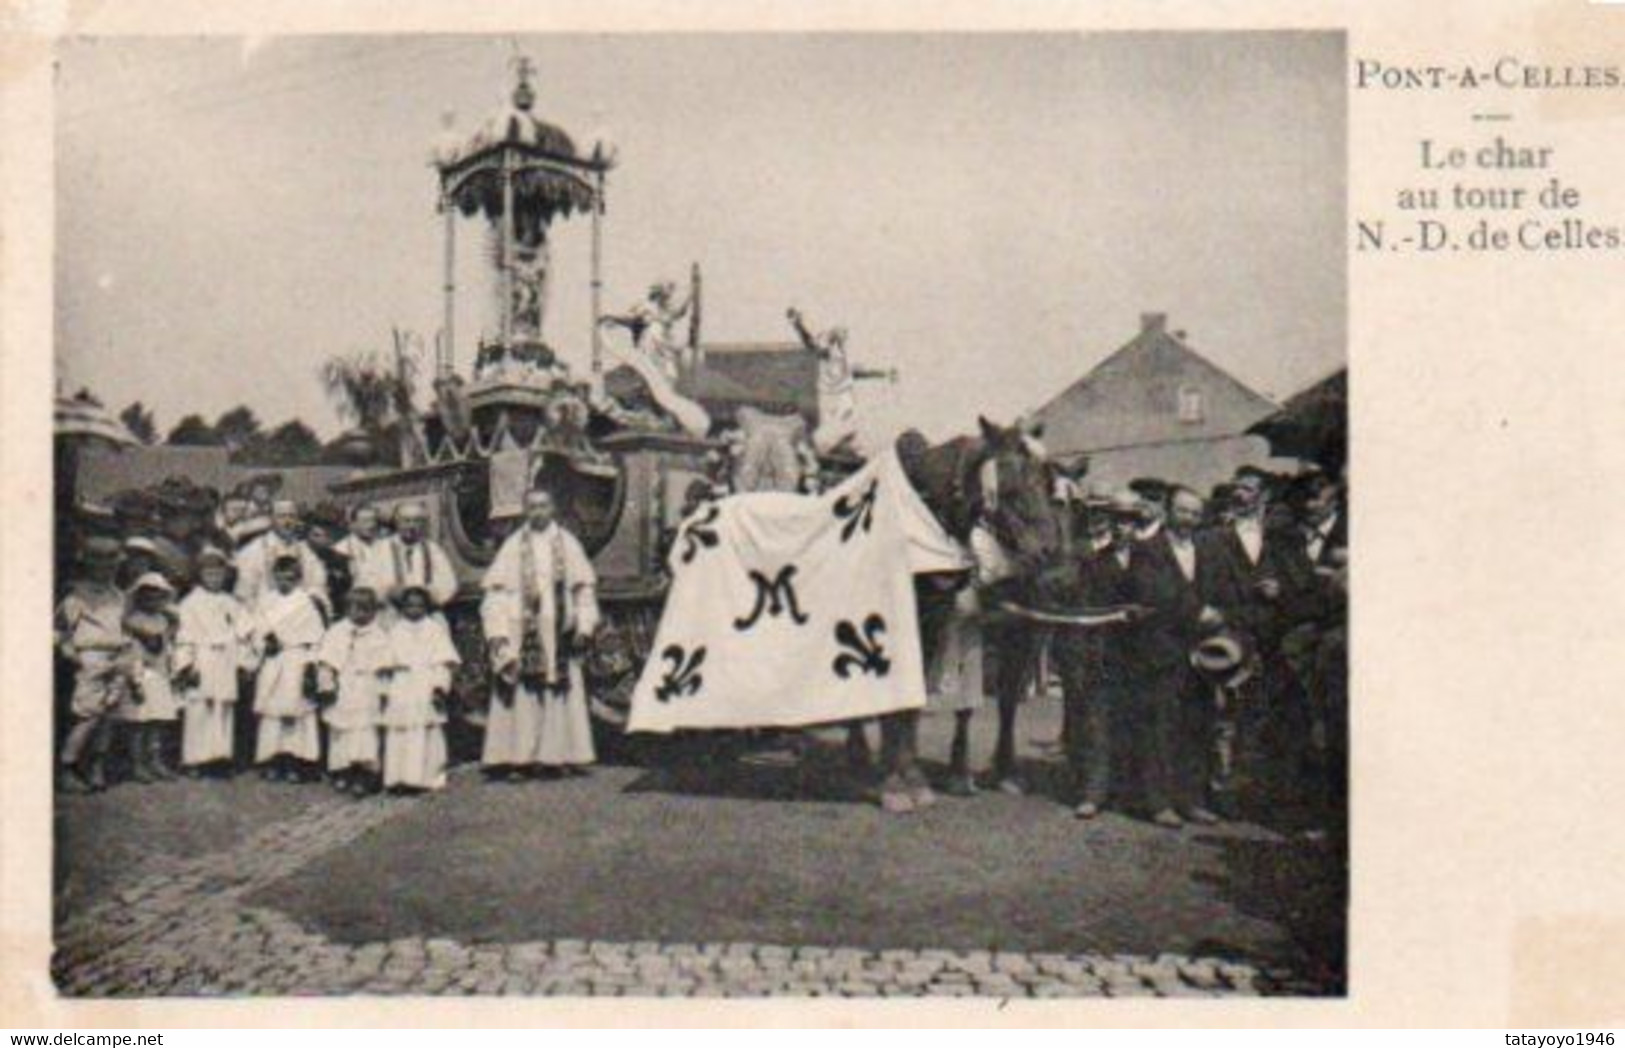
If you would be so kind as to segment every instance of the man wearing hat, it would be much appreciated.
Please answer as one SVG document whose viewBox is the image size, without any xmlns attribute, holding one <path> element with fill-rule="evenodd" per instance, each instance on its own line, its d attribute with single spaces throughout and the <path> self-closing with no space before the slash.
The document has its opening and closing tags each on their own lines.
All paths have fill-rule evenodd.
<svg viewBox="0 0 1625 1048">
<path fill-rule="evenodd" d="M 237 596 L 252 608 L 271 587 L 271 572 L 277 559 L 285 555 L 297 556 L 301 566 L 301 587 L 326 604 L 328 600 L 327 574 L 322 561 L 300 535 L 301 519 L 299 507 L 293 500 L 279 499 L 272 504 L 272 529 L 251 541 L 239 552 L 237 559 L 238 575 L 236 590 Z"/>
<path fill-rule="evenodd" d="M 1139 733 L 1136 748 L 1145 803 L 1157 825 L 1178 829 L 1187 820 L 1210 825 L 1218 820 L 1208 807 L 1207 792 L 1213 715 L 1211 694 L 1194 674 L 1189 658 L 1199 639 L 1223 625 L 1223 615 L 1204 601 L 1200 587 L 1201 555 L 1194 533 L 1203 516 L 1202 498 L 1186 487 L 1171 487 L 1165 524 L 1149 539 L 1136 544 L 1129 560 L 1127 590 L 1131 602 L 1146 609 L 1144 618 L 1128 631 L 1127 652 L 1135 667 L 1133 720 Z"/>
<path fill-rule="evenodd" d="M 1242 466 L 1230 482 L 1228 519 L 1199 534 L 1201 577 L 1199 587 L 1206 602 L 1221 613 L 1230 636 L 1245 648 L 1250 663 L 1245 682 L 1215 689 L 1220 711 L 1215 728 L 1216 801 L 1228 805 L 1234 802 L 1236 792 L 1255 776 L 1265 747 L 1261 736 L 1265 725 L 1278 718 L 1270 712 L 1284 703 L 1285 668 L 1280 659 L 1280 642 L 1285 630 L 1280 531 L 1267 526 L 1269 476 L 1257 467 Z"/>
<path fill-rule="evenodd" d="M 387 540 L 386 555 L 369 565 L 365 577 L 357 572 L 357 581 L 365 580 L 391 599 L 410 585 L 421 586 L 428 592 L 435 608 L 443 607 L 457 592 L 458 582 L 453 564 L 444 549 L 428 536 L 429 520 L 427 508 L 423 502 L 414 500 L 400 505 L 395 513 L 396 533 Z"/>
<path fill-rule="evenodd" d="M 1140 500 L 1142 512 L 1134 537 L 1139 542 L 1149 541 L 1159 533 L 1167 516 L 1170 485 L 1161 479 L 1141 476 L 1129 482 L 1128 490 Z"/>
<path fill-rule="evenodd" d="M 106 759 L 112 744 L 113 715 L 126 701 L 134 668 L 130 644 L 123 627 L 124 595 L 113 582 L 120 558 L 120 543 L 110 537 L 92 536 L 83 542 L 78 558 L 77 575 L 54 614 L 54 639 L 59 654 L 73 670 L 69 728 L 60 755 L 59 788 L 77 793 L 106 788 Z"/>
<path fill-rule="evenodd" d="M 1119 734 L 1116 730 L 1129 681 L 1129 668 L 1124 649 L 1127 622 L 1113 622 L 1095 626 L 1055 629 L 1051 642 L 1062 686 L 1067 757 L 1076 780 L 1078 799 L 1074 814 L 1081 819 L 1092 819 L 1102 811 L 1113 789 L 1112 774 Z M 1128 490 L 1090 499 L 1086 520 L 1087 542 L 1077 558 L 1075 598 L 1081 608 L 1104 609 L 1129 605 L 1128 585 L 1134 530 L 1143 515 L 1139 498 Z"/>
</svg>

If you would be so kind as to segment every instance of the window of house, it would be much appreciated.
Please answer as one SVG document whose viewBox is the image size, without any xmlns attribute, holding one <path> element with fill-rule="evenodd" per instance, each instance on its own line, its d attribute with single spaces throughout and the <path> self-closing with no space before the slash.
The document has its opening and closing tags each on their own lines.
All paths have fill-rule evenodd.
<svg viewBox="0 0 1625 1048">
<path fill-rule="evenodd" d="M 1201 390 L 1187 386 L 1180 388 L 1178 395 L 1178 417 L 1181 422 L 1191 424 L 1202 422 L 1204 418 L 1203 407 L 1203 399 Z"/>
</svg>

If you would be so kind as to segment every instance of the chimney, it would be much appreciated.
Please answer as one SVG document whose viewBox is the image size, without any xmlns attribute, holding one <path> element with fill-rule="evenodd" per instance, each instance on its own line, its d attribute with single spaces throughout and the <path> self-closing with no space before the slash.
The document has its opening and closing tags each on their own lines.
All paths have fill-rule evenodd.
<svg viewBox="0 0 1625 1048">
<path fill-rule="evenodd" d="M 1141 313 L 1141 334 L 1160 334 L 1166 330 L 1167 313 L 1155 312 L 1155 313 Z"/>
</svg>

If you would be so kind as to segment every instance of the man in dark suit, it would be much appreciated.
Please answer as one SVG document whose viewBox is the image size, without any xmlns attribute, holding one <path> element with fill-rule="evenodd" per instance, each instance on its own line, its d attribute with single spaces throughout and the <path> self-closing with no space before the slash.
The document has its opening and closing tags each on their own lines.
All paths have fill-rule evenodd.
<svg viewBox="0 0 1625 1048">
<path fill-rule="evenodd" d="M 1127 592 L 1132 602 L 1146 609 L 1145 616 L 1129 631 L 1127 652 L 1134 669 L 1135 720 L 1140 729 L 1138 754 L 1145 801 L 1156 824 L 1176 829 L 1187 819 L 1208 825 L 1218 820 L 1207 806 L 1212 716 L 1211 694 L 1191 668 L 1190 655 L 1199 638 L 1224 624 L 1221 613 L 1204 602 L 1199 586 L 1200 556 L 1194 532 L 1204 513 L 1201 498 L 1187 488 L 1170 488 L 1165 523 L 1154 535 L 1135 546 L 1128 562 Z"/>
<path fill-rule="evenodd" d="M 1056 629 L 1051 636 L 1052 651 L 1062 686 L 1067 758 L 1074 777 L 1077 794 L 1076 817 L 1090 820 L 1100 813 L 1113 789 L 1114 731 L 1127 690 L 1127 661 L 1123 647 L 1127 624 L 1122 621 Z M 1134 529 L 1141 523 L 1142 513 L 1138 499 L 1126 492 L 1087 508 L 1087 539 L 1076 556 L 1067 603 L 1082 609 L 1107 609 L 1128 604 L 1128 573 Z"/>
<path fill-rule="evenodd" d="M 1285 630 L 1281 560 L 1290 552 L 1283 544 L 1292 542 L 1292 532 L 1269 524 L 1268 478 L 1262 471 L 1243 467 L 1228 486 L 1229 505 L 1222 521 L 1199 534 L 1201 572 L 1198 587 L 1205 602 L 1223 614 L 1225 626 L 1253 655 L 1243 684 L 1223 690 L 1215 731 L 1215 804 L 1220 810 L 1235 809 L 1240 797 L 1263 778 L 1266 727 L 1273 721 L 1272 710 L 1289 700 L 1290 672 L 1280 655 L 1280 643 Z"/>
<path fill-rule="evenodd" d="M 1324 474 L 1309 474 L 1295 482 L 1290 500 L 1291 528 L 1282 537 L 1284 635 L 1281 642 L 1282 656 L 1300 685 L 1288 752 L 1309 831 L 1320 832 L 1345 818 L 1348 740 L 1347 681 L 1347 517 L 1341 484 Z"/>
</svg>

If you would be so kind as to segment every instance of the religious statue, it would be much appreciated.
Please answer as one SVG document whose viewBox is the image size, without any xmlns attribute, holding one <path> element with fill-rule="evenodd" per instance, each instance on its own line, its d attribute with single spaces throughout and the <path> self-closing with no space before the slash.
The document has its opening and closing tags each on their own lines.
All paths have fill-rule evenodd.
<svg viewBox="0 0 1625 1048">
<path fill-rule="evenodd" d="M 814 333 L 799 310 L 791 306 L 786 315 L 805 349 L 819 359 L 818 395 L 819 425 L 811 438 L 814 447 L 820 452 L 827 453 L 853 440 L 857 431 L 857 417 L 854 374 L 849 362 L 846 348 L 847 332 L 844 327 L 835 327 L 820 333 Z"/>
<path fill-rule="evenodd" d="M 516 338 L 541 340 L 550 287 L 550 259 L 545 229 L 538 229 L 539 236 L 530 244 L 521 239 L 516 248 L 512 277 L 512 330 Z"/>
<path fill-rule="evenodd" d="M 674 332 L 675 325 L 688 314 L 693 305 L 694 291 L 692 286 L 679 304 L 676 300 L 676 284 L 672 281 L 662 281 L 651 286 L 645 300 L 634 304 L 623 314 L 602 316 L 599 321 L 601 326 L 620 326 L 629 332 L 634 348 L 645 353 L 674 381 L 677 376 L 683 350 Z M 643 336 L 652 330 L 654 334 L 649 348 L 643 349 Z"/>
<path fill-rule="evenodd" d="M 674 326 L 695 306 L 695 288 L 691 285 L 681 302 L 676 302 L 676 282 L 662 281 L 651 286 L 645 300 L 635 304 L 622 314 L 599 317 L 599 326 L 623 328 L 630 334 L 631 346 L 624 348 L 610 347 L 610 352 L 641 377 L 652 402 L 684 431 L 696 436 L 705 436 L 711 428 L 711 418 L 701 405 L 678 391 L 684 346 L 678 344 Z M 652 333 L 648 344 L 644 344 L 644 335 Z"/>
</svg>

